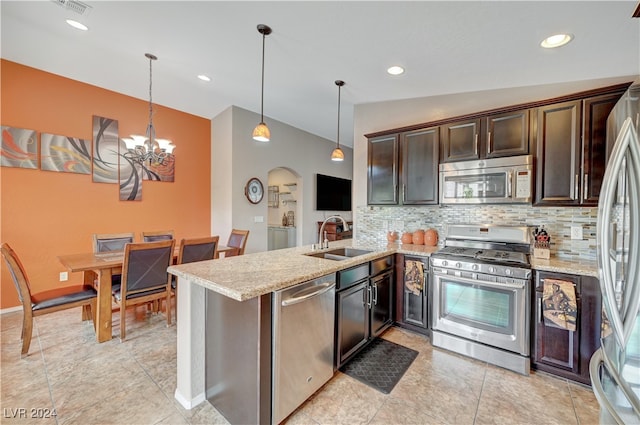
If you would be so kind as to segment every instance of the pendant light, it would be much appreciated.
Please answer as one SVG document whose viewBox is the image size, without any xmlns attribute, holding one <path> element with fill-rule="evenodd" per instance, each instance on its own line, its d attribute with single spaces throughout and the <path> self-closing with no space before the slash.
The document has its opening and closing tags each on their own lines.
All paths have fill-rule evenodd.
<svg viewBox="0 0 640 425">
<path fill-rule="evenodd" d="M 341 148 L 339 143 L 340 133 L 340 99 L 341 87 L 345 85 L 345 82 L 341 80 L 336 80 L 335 83 L 338 87 L 338 106 L 337 129 L 337 144 L 331 155 L 331 161 L 344 161 L 344 154 Z"/>
<path fill-rule="evenodd" d="M 156 138 L 156 133 L 153 121 L 153 116 L 154 112 L 152 98 L 152 65 L 153 61 L 158 60 L 157 56 L 150 53 L 145 53 L 145 57 L 149 60 L 149 119 L 145 135 L 131 135 L 131 137 L 122 139 L 126 145 L 128 151 L 123 155 L 127 158 L 138 163 L 158 164 L 162 166 L 174 150 L 175 146 L 170 140 Z"/>
<path fill-rule="evenodd" d="M 254 128 L 252 136 L 254 140 L 262 142 L 268 142 L 270 139 L 270 130 L 264 122 L 263 106 L 264 96 L 264 65 L 265 39 L 272 31 L 270 27 L 260 23 L 257 27 L 258 32 L 262 34 L 263 38 L 262 51 L 262 73 L 261 96 L 261 122 Z"/>
</svg>

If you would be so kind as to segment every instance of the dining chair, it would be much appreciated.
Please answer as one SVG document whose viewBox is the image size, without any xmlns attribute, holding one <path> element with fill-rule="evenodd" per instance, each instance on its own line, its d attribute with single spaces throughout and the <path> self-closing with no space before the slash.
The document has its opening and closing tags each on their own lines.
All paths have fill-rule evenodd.
<svg viewBox="0 0 640 425">
<path fill-rule="evenodd" d="M 89 308 L 95 329 L 96 301 L 97 294 L 95 289 L 88 285 L 67 286 L 32 294 L 29 280 L 23 265 L 15 252 L 7 243 L 3 243 L 0 248 L 3 257 L 7 265 L 23 308 L 23 323 L 21 335 L 22 343 L 21 355 L 26 355 L 29 350 L 33 328 L 33 317 L 81 306 Z"/>
<path fill-rule="evenodd" d="M 171 325 L 171 308 L 170 304 L 171 290 L 171 276 L 166 270 L 172 263 L 175 239 L 162 241 L 142 243 L 130 243 L 125 245 L 124 259 L 121 284 L 120 288 L 113 293 L 114 302 L 120 306 L 120 340 L 124 341 L 126 333 L 126 307 L 166 300 L 167 325 Z"/>
<path fill-rule="evenodd" d="M 141 233 L 143 242 L 153 242 L 157 241 L 174 239 L 174 230 L 164 230 L 162 231 L 144 231 Z"/>
<path fill-rule="evenodd" d="M 179 251 L 177 259 L 177 264 L 183 264 L 214 259 L 218 254 L 217 249 L 219 241 L 219 236 L 212 236 L 208 237 L 187 239 L 182 239 L 180 242 Z M 177 314 L 177 277 L 173 275 L 171 284 L 172 290 L 176 298 L 176 316 Z"/>
<path fill-rule="evenodd" d="M 232 229 L 227 244 L 228 247 L 237 248 L 230 251 L 225 252 L 225 258 L 227 257 L 243 255 L 244 253 L 249 233 L 249 230 Z"/>
<path fill-rule="evenodd" d="M 93 252 L 96 253 L 123 252 L 125 244 L 134 242 L 134 233 L 101 234 L 93 234 Z M 112 274 L 112 291 L 119 288 L 121 280 L 121 274 Z"/>
<path fill-rule="evenodd" d="M 115 234 L 93 234 L 93 252 L 98 253 L 113 252 L 124 251 L 124 247 L 126 243 L 134 243 L 134 233 L 117 233 Z"/>
</svg>

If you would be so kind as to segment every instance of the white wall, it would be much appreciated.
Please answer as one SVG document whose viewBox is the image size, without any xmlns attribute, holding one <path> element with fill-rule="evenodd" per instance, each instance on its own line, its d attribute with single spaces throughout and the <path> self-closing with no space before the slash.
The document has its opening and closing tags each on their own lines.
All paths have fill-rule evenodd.
<svg viewBox="0 0 640 425">
<path fill-rule="evenodd" d="M 291 169 L 300 176 L 297 188 L 300 214 L 296 214 L 297 228 L 301 244 L 312 244 L 316 237 L 316 221 L 325 219 L 331 213 L 315 211 L 315 174 L 319 173 L 351 179 L 353 159 L 351 148 L 343 147 L 345 159 L 342 163 L 329 160 L 336 142 L 319 137 L 278 121 L 264 117 L 271 132 L 271 141 L 267 143 L 256 142 L 251 137 L 253 129 L 260 120 L 260 115 L 238 107 L 232 106 L 212 120 L 212 233 L 220 235 L 225 242 L 231 228 L 248 229 L 250 233 L 246 253 L 267 251 L 268 206 L 267 201 L 268 172 L 278 167 Z M 258 177 L 264 185 L 265 196 L 259 204 L 253 205 L 244 197 L 244 187 L 251 177 Z M 343 217 L 351 219 L 351 214 L 346 213 Z M 256 217 L 261 217 L 263 222 L 256 222 Z"/>
<path fill-rule="evenodd" d="M 553 98 L 582 91 L 633 81 L 638 76 L 625 76 L 598 80 L 578 81 L 567 83 L 462 93 L 447 95 L 356 105 L 354 109 L 353 185 L 354 191 L 354 215 L 357 207 L 367 206 L 367 139 L 363 136 L 366 134 L 448 118 L 518 104 Z"/>
</svg>

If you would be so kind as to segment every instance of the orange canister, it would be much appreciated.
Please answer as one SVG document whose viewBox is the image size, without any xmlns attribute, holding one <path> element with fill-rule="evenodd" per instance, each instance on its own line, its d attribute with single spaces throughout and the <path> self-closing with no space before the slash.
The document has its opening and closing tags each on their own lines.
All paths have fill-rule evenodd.
<svg viewBox="0 0 640 425">
<path fill-rule="evenodd" d="M 402 234 L 401 240 L 403 244 L 412 244 L 413 242 L 413 238 L 412 233 L 408 232 L 406 232 Z"/>
<path fill-rule="evenodd" d="M 420 229 L 414 231 L 412 237 L 413 244 L 418 245 L 423 245 L 425 242 L 425 234 L 424 230 Z"/>
<path fill-rule="evenodd" d="M 430 228 L 425 232 L 424 237 L 424 241 L 425 245 L 430 246 L 436 246 L 438 242 L 438 234 L 436 230 L 432 228 Z"/>
</svg>

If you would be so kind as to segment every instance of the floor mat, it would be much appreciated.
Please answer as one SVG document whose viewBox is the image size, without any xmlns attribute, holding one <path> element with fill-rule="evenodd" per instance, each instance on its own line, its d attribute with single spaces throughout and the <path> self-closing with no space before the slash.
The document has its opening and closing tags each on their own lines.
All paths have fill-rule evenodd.
<svg viewBox="0 0 640 425">
<path fill-rule="evenodd" d="M 365 384 L 388 395 L 404 374 L 419 352 L 380 338 L 377 338 L 340 369 L 340 371 L 360 381 Z"/>
</svg>

